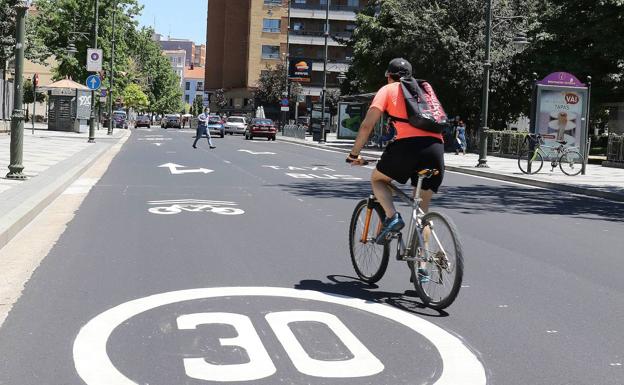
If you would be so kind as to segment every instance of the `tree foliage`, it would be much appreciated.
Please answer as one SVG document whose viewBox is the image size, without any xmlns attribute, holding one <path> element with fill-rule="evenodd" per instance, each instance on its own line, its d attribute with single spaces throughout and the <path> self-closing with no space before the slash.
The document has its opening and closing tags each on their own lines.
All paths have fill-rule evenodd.
<svg viewBox="0 0 624 385">
<path fill-rule="evenodd" d="M 201 114 L 203 110 L 203 97 L 200 95 L 196 95 L 196 96 L 191 107 L 190 112 L 193 116 L 197 116 Z"/>
<path fill-rule="evenodd" d="M 6 68 L 6 64 L 13 55 L 13 49 L 15 45 L 15 10 L 13 7 L 17 1 L 15 0 L 0 0 L 0 70 L 4 70 Z"/>
<path fill-rule="evenodd" d="M 228 103 L 226 99 L 225 98 L 225 90 L 221 88 L 222 89 L 217 89 L 215 92 L 215 103 L 219 110 L 220 109 L 224 108 L 227 104 Z"/>
<path fill-rule="evenodd" d="M 133 109 L 136 111 L 145 111 L 149 105 L 149 100 L 139 85 L 133 83 L 128 85 L 127 85 L 122 94 L 123 104 L 129 109 Z"/>
<path fill-rule="evenodd" d="M 28 104 L 34 103 L 35 99 L 34 85 L 30 79 L 28 79 L 24 81 L 23 92 L 23 103 Z M 45 93 L 37 92 L 36 98 L 37 102 L 42 102 L 46 100 Z"/>
<path fill-rule="evenodd" d="M 115 56 L 113 66 L 115 77 L 114 93 L 121 94 L 118 90 L 125 90 L 128 85 L 136 82 L 147 96 L 151 110 L 158 113 L 179 111 L 183 108 L 182 93 L 177 76 L 171 67 L 167 58 L 163 56 L 159 45 L 151 39 L 154 30 L 147 28 L 139 28 L 136 18 L 143 9 L 137 0 L 99 0 L 98 47 L 103 49 L 105 59 L 103 65 L 106 74 L 110 74 L 111 67 L 110 62 L 113 37 L 115 41 Z M 48 51 L 32 54 L 43 59 L 53 54 L 59 63 L 54 70 L 56 79 L 70 77 L 79 82 L 84 81 L 88 75 L 86 71 L 86 50 L 93 45 L 94 5 L 93 1 L 69 0 L 37 0 L 37 6 L 39 11 L 32 21 L 32 31 L 29 35 L 29 41 L 39 41 Z M 73 57 L 67 53 L 67 47 L 71 41 L 76 47 L 78 52 Z M 112 28 L 113 14 L 115 12 L 115 29 Z M 107 83 L 110 89 L 110 76 L 106 76 Z M 113 5 L 117 4 L 116 12 Z"/>
<path fill-rule="evenodd" d="M 267 65 L 266 69 L 261 73 L 254 92 L 254 98 L 262 105 L 273 105 L 278 104 L 286 89 L 286 82 L 285 73 L 286 69 L 284 63 L 281 62 L 271 67 Z"/>
<path fill-rule="evenodd" d="M 493 14 L 499 18 L 493 22 L 491 59 L 492 63 L 490 109 L 491 127 L 498 128 L 521 113 L 528 114 L 533 71 L 543 77 L 552 72 L 561 71 L 574 73 L 583 81 L 586 75 L 593 75 L 593 106 L 609 100 L 620 100 L 624 95 L 624 40 L 618 38 L 624 35 L 624 3 L 619 0 L 522 0 L 494 0 Z M 354 62 L 343 85 L 343 92 L 350 93 L 376 91 L 385 81 L 383 74 L 388 62 L 395 57 L 404 57 L 412 63 L 415 77 L 430 80 L 448 113 L 462 116 L 474 129 L 478 124 L 482 98 L 483 64 L 485 53 L 485 2 L 481 0 L 378 0 L 373 2 L 357 16 L 357 28 L 349 44 L 354 50 Z M 510 43 L 518 30 L 525 30 L 533 43 L 523 52 L 516 52 Z M 500 16 L 526 16 L 526 19 L 501 20 Z"/>
</svg>

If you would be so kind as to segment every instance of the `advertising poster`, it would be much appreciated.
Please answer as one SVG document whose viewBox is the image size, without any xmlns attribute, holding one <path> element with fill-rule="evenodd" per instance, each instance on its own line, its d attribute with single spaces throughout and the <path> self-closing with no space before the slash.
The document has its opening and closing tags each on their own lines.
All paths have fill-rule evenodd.
<svg viewBox="0 0 624 385">
<path fill-rule="evenodd" d="M 366 105 L 361 103 L 339 103 L 338 108 L 338 126 L 337 139 L 354 139 L 356 138 L 361 124 L 366 114 Z"/>
<path fill-rule="evenodd" d="M 302 82 L 306 83 L 311 81 L 312 71 L 312 61 L 308 59 L 296 58 L 290 59 L 289 70 L 289 80 L 296 82 Z"/>
<path fill-rule="evenodd" d="M 538 109 L 539 111 L 537 125 L 538 131 L 546 141 L 566 141 L 569 146 L 579 146 L 582 142 L 582 135 L 584 111 L 584 93 L 567 90 L 553 90 L 543 89 L 540 93 Z"/>
</svg>

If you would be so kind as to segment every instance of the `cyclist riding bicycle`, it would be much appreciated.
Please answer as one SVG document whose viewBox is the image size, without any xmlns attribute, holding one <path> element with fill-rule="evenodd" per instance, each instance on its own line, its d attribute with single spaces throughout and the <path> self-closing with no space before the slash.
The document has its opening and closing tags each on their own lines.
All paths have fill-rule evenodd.
<svg viewBox="0 0 624 385">
<path fill-rule="evenodd" d="M 394 58 L 389 64 L 385 74 L 388 84 L 382 87 L 376 94 L 363 122 L 360 127 L 359 132 L 347 161 L 355 165 L 362 165 L 366 162 L 360 157 L 360 152 L 366 143 L 374 127 L 384 113 L 388 114 L 397 132 L 396 140 L 388 145 L 371 176 L 372 190 L 377 200 L 383 208 L 386 216 L 382 229 L 375 241 L 379 244 L 387 243 L 388 233 L 400 231 L 405 225 L 404 221 L 394 207 L 392 193 L 389 184 L 394 180 L 404 185 L 410 178 L 412 186 L 416 186 L 418 179 L 418 171 L 425 169 L 437 169 L 439 173 L 423 181 L 421 196 L 421 209 L 427 213 L 431 198 L 437 191 L 443 180 L 444 164 L 444 147 L 442 134 L 430 132 L 413 126 L 405 121 L 408 117 L 400 79 L 412 77 L 412 66 L 408 61 L 402 58 Z"/>
</svg>

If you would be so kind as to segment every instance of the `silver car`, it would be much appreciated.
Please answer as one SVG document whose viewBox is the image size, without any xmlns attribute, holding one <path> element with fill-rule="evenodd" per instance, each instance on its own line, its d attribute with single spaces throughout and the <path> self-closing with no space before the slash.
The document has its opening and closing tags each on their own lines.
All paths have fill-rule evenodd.
<svg viewBox="0 0 624 385">
<path fill-rule="evenodd" d="M 247 121 L 245 117 L 237 116 L 232 116 L 227 118 L 225 125 L 225 134 L 229 133 L 230 135 L 237 134 L 244 134 L 247 127 Z"/>
</svg>

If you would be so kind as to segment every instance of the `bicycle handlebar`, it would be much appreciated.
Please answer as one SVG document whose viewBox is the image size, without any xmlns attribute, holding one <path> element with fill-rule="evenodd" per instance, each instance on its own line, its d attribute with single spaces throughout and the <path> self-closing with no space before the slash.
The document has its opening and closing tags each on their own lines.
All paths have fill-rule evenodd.
<svg viewBox="0 0 624 385">
<path fill-rule="evenodd" d="M 366 159 L 362 158 L 363 163 L 361 164 L 366 165 L 367 165 L 371 163 L 375 163 L 378 162 L 378 159 Z M 346 161 L 346 163 L 352 163 L 356 160 L 348 158 L 344 161 Z"/>
</svg>

